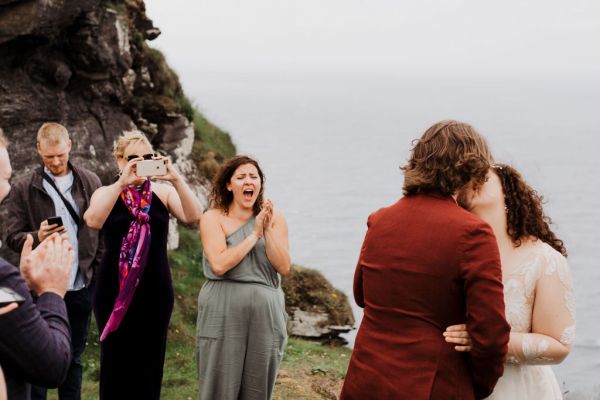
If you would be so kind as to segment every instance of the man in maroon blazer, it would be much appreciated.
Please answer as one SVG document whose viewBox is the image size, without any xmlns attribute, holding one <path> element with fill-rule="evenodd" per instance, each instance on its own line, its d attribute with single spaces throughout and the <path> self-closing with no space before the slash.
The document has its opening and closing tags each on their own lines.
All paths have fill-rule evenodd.
<svg viewBox="0 0 600 400">
<path fill-rule="evenodd" d="M 484 138 L 469 125 L 455 121 L 442 121 L 428 129 L 414 147 L 408 164 L 402 168 L 405 174 L 404 197 L 394 204 L 373 213 L 368 220 L 368 230 L 363 244 L 354 279 L 354 296 L 358 305 L 364 308 L 364 315 L 356 340 L 341 396 L 343 400 L 391 399 L 430 400 L 465 400 L 485 398 L 491 393 L 498 379 L 502 375 L 510 328 L 504 317 L 503 289 L 499 253 L 492 229 L 476 216 L 459 207 L 455 200 L 457 192 L 468 185 L 475 187 L 483 183 L 492 158 Z M 459 352 L 444 340 L 443 333 L 449 325 L 465 323 L 472 340 L 471 353 Z"/>
</svg>

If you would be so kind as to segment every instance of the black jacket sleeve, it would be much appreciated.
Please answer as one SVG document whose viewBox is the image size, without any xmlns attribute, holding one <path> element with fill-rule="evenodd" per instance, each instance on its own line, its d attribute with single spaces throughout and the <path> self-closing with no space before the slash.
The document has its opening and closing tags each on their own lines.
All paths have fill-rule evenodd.
<svg viewBox="0 0 600 400">
<path fill-rule="evenodd" d="M 27 299 L 16 310 L 0 316 L 0 361 L 5 373 L 9 392 L 12 383 L 18 384 L 22 381 L 45 387 L 56 387 L 64 381 L 71 361 L 70 330 L 65 303 L 61 297 L 53 293 L 42 294 L 34 304 L 28 289 L 17 268 L 0 259 L 0 286 L 10 287 Z"/>
</svg>

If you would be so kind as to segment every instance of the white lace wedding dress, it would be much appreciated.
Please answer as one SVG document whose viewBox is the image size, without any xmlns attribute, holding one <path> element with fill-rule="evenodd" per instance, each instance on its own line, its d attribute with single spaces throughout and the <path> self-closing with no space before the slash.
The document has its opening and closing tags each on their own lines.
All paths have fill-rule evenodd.
<svg viewBox="0 0 600 400">
<path fill-rule="evenodd" d="M 532 251 L 519 266 L 509 271 L 503 271 L 506 317 L 512 328 L 507 361 L 503 377 L 499 380 L 492 394 L 488 399 L 499 400 L 547 400 L 562 399 L 562 393 L 550 365 L 558 363 L 567 355 L 575 335 L 575 309 L 570 270 L 566 260 L 562 255 L 546 243 L 538 242 L 534 246 Z"/>
</svg>

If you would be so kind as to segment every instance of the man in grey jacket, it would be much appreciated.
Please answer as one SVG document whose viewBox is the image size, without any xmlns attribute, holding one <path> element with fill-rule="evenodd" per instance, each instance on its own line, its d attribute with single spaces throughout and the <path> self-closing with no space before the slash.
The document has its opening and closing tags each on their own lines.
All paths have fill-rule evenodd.
<svg viewBox="0 0 600 400">
<path fill-rule="evenodd" d="M 72 346 L 73 360 L 66 380 L 59 388 L 59 396 L 61 400 L 80 399 L 82 372 L 81 355 L 85 348 L 91 312 L 94 271 L 102 253 L 98 238 L 98 232 L 87 227 L 82 217 L 89 204 L 90 198 L 94 191 L 101 186 L 100 178 L 92 172 L 69 162 L 69 154 L 72 145 L 67 129 L 58 123 L 44 123 L 39 130 L 37 137 L 37 150 L 43 165 L 14 184 L 7 200 L 6 244 L 15 251 L 20 251 L 28 234 L 32 235 L 35 246 L 54 233 L 66 234 L 76 252 L 68 291 L 65 297 L 72 337 Z M 42 388 L 32 388 L 32 399 L 46 399 L 46 391 Z"/>
<path fill-rule="evenodd" d="M 63 382 L 69 368 L 71 359 L 69 324 L 67 318 L 67 312 L 63 298 L 68 285 L 74 253 L 65 235 L 50 237 L 32 252 L 33 237 L 28 235 L 23 248 L 21 271 L 0 257 L 0 287 L 12 289 L 25 300 L 21 303 L 11 302 L 0 308 L 0 361 L 6 377 L 6 386 L 9 400 L 30 400 L 30 383 L 54 387 Z M 10 189 L 9 179 L 11 175 L 10 160 L 6 149 L 7 143 L 0 128 L 0 202 Z M 30 289 L 37 293 L 38 299 L 35 305 L 30 294 Z"/>
</svg>

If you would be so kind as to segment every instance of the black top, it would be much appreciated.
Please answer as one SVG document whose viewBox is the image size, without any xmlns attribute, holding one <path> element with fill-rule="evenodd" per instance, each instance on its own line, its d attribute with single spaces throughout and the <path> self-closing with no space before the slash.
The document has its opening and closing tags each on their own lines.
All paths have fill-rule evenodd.
<svg viewBox="0 0 600 400">
<path fill-rule="evenodd" d="M 135 293 L 127 311 L 118 329 L 108 335 L 101 345 L 100 398 L 105 399 L 129 399 L 133 398 L 156 399 L 160 398 L 160 391 L 168 326 L 173 306 L 173 294 L 172 281 L 167 256 L 167 242 L 169 218 L 169 211 L 154 192 L 149 213 L 150 218 L 151 242 L 146 265 Z M 119 196 L 101 231 L 105 246 L 105 253 L 97 272 L 97 283 L 94 301 L 94 310 L 99 330 L 101 333 L 108 320 L 118 293 L 118 263 L 122 240 L 127 233 L 133 217 Z"/>
</svg>

